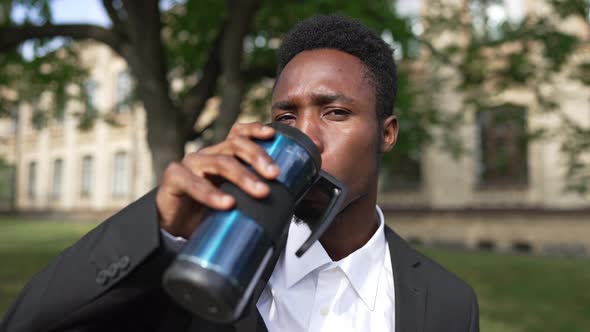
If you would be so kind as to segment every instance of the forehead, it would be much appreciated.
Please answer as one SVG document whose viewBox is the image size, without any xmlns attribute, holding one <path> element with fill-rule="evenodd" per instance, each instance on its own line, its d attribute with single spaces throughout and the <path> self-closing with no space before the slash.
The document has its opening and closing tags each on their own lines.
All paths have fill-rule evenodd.
<svg viewBox="0 0 590 332">
<path fill-rule="evenodd" d="M 344 95 L 360 103 L 374 105 L 375 95 L 373 86 L 369 83 L 368 70 L 362 61 L 354 56 L 344 52 L 332 49 L 319 49 L 315 50 L 304 51 L 298 54 L 285 66 L 278 79 L 272 97 L 273 101 L 308 96 L 325 93 L 336 93 Z"/>
</svg>

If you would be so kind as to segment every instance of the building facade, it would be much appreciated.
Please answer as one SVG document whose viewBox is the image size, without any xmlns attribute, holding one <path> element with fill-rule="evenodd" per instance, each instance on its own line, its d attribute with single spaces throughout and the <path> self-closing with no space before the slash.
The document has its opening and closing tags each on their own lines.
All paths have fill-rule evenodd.
<svg viewBox="0 0 590 332">
<path fill-rule="evenodd" d="M 3 135 L 7 143 L 3 152 L 6 160 L 16 166 L 14 208 L 23 211 L 56 211 L 87 212 L 116 210 L 142 195 L 155 185 L 155 178 L 152 170 L 150 152 L 146 142 L 145 115 L 141 109 L 125 105 L 120 102 L 129 96 L 131 81 L 123 60 L 117 57 L 106 47 L 99 45 L 92 45 L 83 52 L 83 61 L 91 66 L 91 78 L 87 85 L 90 100 L 100 115 L 115 109 L 115 126 L 98 119 L 89 130 L 78 130 L 78 114 L 84 110 L 84 103 L 74 100 L 68 102 L 63 119 L 49 119 L 47 126 L 40 129 L 36 128 L 31 120 L 34 105 L 24 104 L 19 108 L 17 121 L 2 120 L 5 127 Z"/>
</svg>

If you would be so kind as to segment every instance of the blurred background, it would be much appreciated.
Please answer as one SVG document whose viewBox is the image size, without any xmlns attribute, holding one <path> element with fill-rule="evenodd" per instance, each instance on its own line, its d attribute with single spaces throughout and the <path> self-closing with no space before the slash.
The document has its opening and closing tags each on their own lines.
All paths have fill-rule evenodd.
<svg viewBox="0 0 590 332">
<path fill-rule="evenodd" d="M 359 20 L 377 31 L 393 49 L 400 76 L 395 110 L 401 124 L 399 143 L 383 160 L 380 201 L 388 224 L 414 245 L 474 286 L 480 302 L 482 331 L 590 331 L 590 77 L 590 0 L 284 0 L 127 1 L 123 0 L 0 0 L 0 262 L 0 316 L 32 274 L 99 222 L 152 189 L 168 163 L 189 152 L 223 139 L 234 121 L 267 121 L 269 100 L 276 68 L 275 53 L 285 32 L 298 21 L 318 13 L 341 13 Z"/>
</svg>

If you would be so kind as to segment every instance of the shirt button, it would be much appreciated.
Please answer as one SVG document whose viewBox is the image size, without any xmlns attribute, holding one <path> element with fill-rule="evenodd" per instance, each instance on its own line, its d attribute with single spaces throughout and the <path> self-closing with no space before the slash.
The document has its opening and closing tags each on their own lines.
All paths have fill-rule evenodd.
<svg viewBox="0 0 590 332">
<path fill-rule="evenodd" d="M 323 316 L 327 316 L 329 312 L 329 308 L 328 307 L 324 307 L 320 309 L 320 314 Z"/>
</svg>

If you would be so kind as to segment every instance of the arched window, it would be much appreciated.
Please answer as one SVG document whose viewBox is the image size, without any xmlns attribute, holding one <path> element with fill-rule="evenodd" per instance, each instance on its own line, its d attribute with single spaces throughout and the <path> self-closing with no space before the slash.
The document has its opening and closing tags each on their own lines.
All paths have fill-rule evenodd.
<svg viewBox="0 0 590 332">
<path fill-rule="evenodd" d="M 36 197 L 37 168 L 37 164 L 34 160 L 29 163 L 28 172 L 28 178 L 27 195 L 30 200 L 34 200 Z"/>
<path fill-rule="evenodd" d="M 114 198 L 124 198 L 128 196 L 130 191 L 130 166 L 128 152 L 120 151 L 115 154 L 114 158 L 113 169 L 113 173 L 112 194 Z"/>
<path fill-rule="evenodd" d="M 63 192 L 63 161 L 60 157 L 54 161 L 53 168 L 52 188 L 51 195 L 52 199 L 61 199 Z"/>
<path fill-rule="evenodd" d="M 528 139 L 526 130 L 527 124 L 527 113 L 525 109 L 518 106 L 509 104 L 478 112 L 477 116 L 478 144 L 478 170 L 479 184 L 485 187 L 492 186 L 509 187 L 526 185 L 528 181 Z"/>
<path fill-rule="evenodd" d="M 132 94 L 132 80 L 131 76 L 127 70 L 125 70 L 120 72 L 117 76 L 117 89 L 116 94 L 117 98 L 116 103 L 116 112 L 121 113 L 126 112 L 130 110 L 130 105 Z"/>
<path fill-rule="evenodd" d="M 81 167 L 81 184 L 80 193 L 81 197 L 86 198 L 91 197 L 93 192 L 94 180 L 93 175 L 94 177 L 94 161 L 92 156 L 84 156 L 82 160 Z"/>
</svg>

